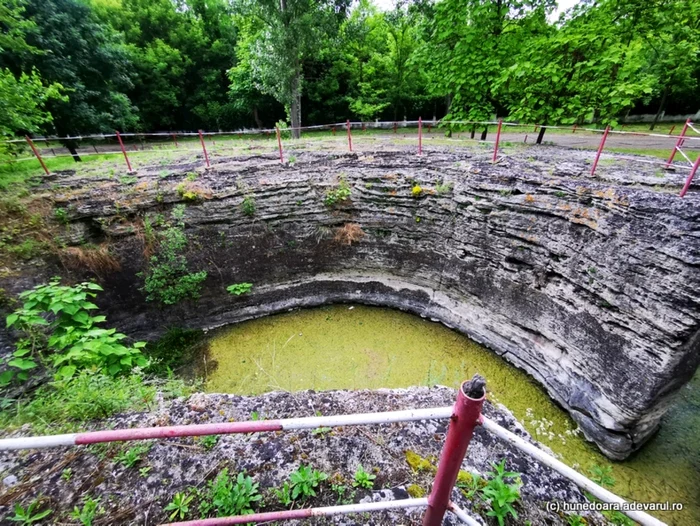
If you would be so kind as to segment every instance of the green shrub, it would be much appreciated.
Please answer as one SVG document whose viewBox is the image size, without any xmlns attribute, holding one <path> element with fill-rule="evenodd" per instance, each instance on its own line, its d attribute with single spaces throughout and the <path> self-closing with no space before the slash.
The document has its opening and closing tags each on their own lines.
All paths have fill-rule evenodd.
<svg viewBox="0 0 700 526">
<path fill-rule="evenodd" d="M 217 476 L 214 481 L 210 481 L 201 501 L 199 508 L 202 517 L 207 517 L 213 513 L 218 517 L 253 514 L 253 508 L 262 498 L 258 490 L 258 483 L 254 483 L 251 477 L 240 471 L 235 478 L 230 476 L 226 467 Z"/>
<path fill-rule="evenodd" d="M 98 284 L 85 282 L 71 287 L 61 285 L 57 278 L 48 284 L 40 285 L 18 295 L 24 302 L 23 306 L 7 317 L 7 326 L 16 329 L 22 335 L 11 358 L 6 364 L 13 368 L 0 374 L 0 385 L 6 385 L 15 377 L 21 381 L 27 379 L 30 372 L 41 363 L 55 370 L 55 378 L 66 379 L 72 377 L 78 370 L 95 366 L 110 375 L 127 372 L 134 367 L 148 365 L 140 350 L 146 344 L 140 341 L 129 347 L 121 343 L 127 337 L 113 329 L 105 329 L 97 326 L 106 320 L 105 316 L 93 316 L 90 312 L 99 308 L 88 299 L 95 297 L 102 289 Z"/>
<path fill-rule="evenodd" d="M 149 267 L 145 273 L 140 273 L 139 276 L 144 278 L 144 285 L 142 289 L 146 294 L 147 301 L 157 301 L 165 305 L 173 305 L 187 299 L 197 300 L 200 296 L 201 285 L 207 276 L 207 271 L 190 272 L 184 253 L 188 243 L 184 230 L 184 208 L 176 207 L 173 212 L 173 217 L 176 222 L 168 226 L 160 235 L 157 253 L 150 258 Z"/>
<path fill-rule="evenodd" d="M 350 187 L 345 179 L 341 179 L 337 187 L 333 189 L 327 191 L 326 196 L 324 202 L 326 206 L 333 206 L 338 203 L 345 201 L 349 199 L 351 195 L 351 191 Z"/>
<path fill-rule="evenodd" d="M 256 211 L 256 203 L 254 197 L 249 195 L 244 198 L 241 204 L 241 210 L 244 215 L 249 216 L 253 216 Z"/>
<path fill-rule="evenodd" d="M 594 465 L 589 471 L 591 475 L 591 480 L 597 484 L 608 487 L 613 487 L 615 484 L 615 479 L 612 475 L 612 465 L 604 466 Z"/>
<path fill-rule="evenodd" d="M 242 282 L 244 283 L 239 283 L 228 286 L 226 290 L 233 295 L 239 296 L 248 292 L 252 289 L 253 285 L 252 283 Z"/>
</svg>

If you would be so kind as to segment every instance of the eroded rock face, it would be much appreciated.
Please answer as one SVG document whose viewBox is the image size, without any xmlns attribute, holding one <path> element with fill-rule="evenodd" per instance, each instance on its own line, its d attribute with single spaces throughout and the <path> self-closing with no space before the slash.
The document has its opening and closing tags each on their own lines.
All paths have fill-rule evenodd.
<svg viewBox="0 0 700 526">
<path fill-rule="evenodd" d="M 700 279 L 697 222 L 700 200 L 693 192 L 681 200 L 676 193 L 683 178 L 680 174 L 659 174 L 653 166 L 633 162 L 599 167 L 597 178 L 589 177 L 588 153 L 549 148 L 533 157 L 531 150 L 491 165 L 485 153 L 433 151 L 421 158 L 403 151 L 339 155 L 299 153 L 295 165 L 281 165 L 270 156 L 220 161 L 194 182 L 206 199 L 188 203 L 185 215 L 192 269 L 209 271 L 200 302 L 163 309 L 145 301 L 137 274 L 145 265 L 142 216 L 169 215 L 173 204 L 184 200 L 175 190 L 192 166 L 171 167 L 172 176 L 158 177 L 163 167 L 139 174 L 139 182 L 126 188 L 110 179 L 79 181 L 66 176 L 58 178 L 57 202 L 70 212 L 70 239 L 93 243 L 108 242 L 121 261 L 122 270 L 101 275 L 106 291 L 99 303 L 108 310 L 110 322 L 139 337 L 154 337 L 172 325 L 212 327 L 295 308 L 343 301 L 395 307 L 445 323 L 488 347 L 534 376 L 580 425 L 586 435 L 609 457 L 623 459 L 650 438 L 678 388 L 691 378 L 698 364 Z M 351 186 L 351 198 L 330 207 L 323 198 L 342 178 Z M 346 245 L 337 230 L 348 224 L 358 224 L 365 236 Z M 227 284 L 246 281 L 255 284 L 251 293 L 236 298 L 225 291 Z M 254 198 L 256 213 L 249 217 L 240 211 L 245 195 Z M 423 189 L 417 197 L 411 190 L 416 184 Z"/>
</svg>

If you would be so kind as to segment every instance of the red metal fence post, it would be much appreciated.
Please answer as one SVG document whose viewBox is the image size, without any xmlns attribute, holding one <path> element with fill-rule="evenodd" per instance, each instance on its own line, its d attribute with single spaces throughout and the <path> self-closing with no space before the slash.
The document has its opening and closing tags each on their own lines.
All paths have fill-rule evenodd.
<svg viewBox="0 0 700 526">
<path fill-rule="evenodd" d="M 422 156 L 422 117 L 419 117 L 418 124 L 418 154 Z"/>
<path fill-rule="evenodd" d="M 482 377 L 475 375 L 473 379 L 463 383 L 460 387 L 454 407 L 434 483 L 428 501 L 428 507 L 423 517 L 423 526 L 440 526 L 450 501 L 451 494 L 475 428 L 480 423 L 481 411 L 485 396 L 485 382 Z"/>
<path fill-rule="evenodd" d="M 115 130 L 118 140 L 128 168 L 128 171 L 131 172 L 133 171 L 123 142 L 120 134 L 119 131 Z"/>
<path fill-rule="evenodd" d="M 279 150 L 280 162 L 282 163 L 284 162 L 283 155 L 282 145 L 281 140 L 281 136 L 280 131 L 278 126 L 276 126 L 276 132 Z"/>
<path fill-rule="evenodd" d="M 50 173 L 40 154 L 35 146 L 33 142 L 29 137 L 28 135 L 25 135 L 25 138 L 41 165 L 46 174 L 47 175 L 51 174 Z"/>
<path fill-rule="evenodd" d="M 495 142 L 495 146 L 494 151 L 492 163 L 493 162 L 494 164 L 497 160 L 498 153 L 498 149 L 500 138 L 502 126 L 502 119 L 499 119 L 498 123 L 497 134 Z"/>
<path fill-rule="evenodd" d="M 695 174 L 700 166 L 700 154 L 694 164 L 684 186 L 680 194 L 681 199 L 685 195 L 689 188 Z"/>
<path fill-rule="evenodd" d="M 572 132 L 572 134 L 575 133 L 575 132 L 577 128 L 577 124 L 574 124 Z"/>
<path fill-rule="evenodd" d="M 678 148 L 680 148 L 683 144 L 685 135 L 688 127 L 691 122 L 691 119 L 687 119 L 687 120 L 677 141 L 666 164 L 665 168 L 668 168 L 672 163 Z"/>
<path fill-rule="evenodd" d="M 348 141 L 349 147 L 349 149 L 352 153 L 352 142 L 351 131 L 351 127 L 349 119 L 348 119 L 346 123 L 347 129 Z"/>
<path fill-rule="evenodd" d="M 202 146 L 205 159 L 206 167 L 209 168 L 210 166 L 208 155 L 203 137 L 202 130 L 199 130 L 199 135 L 201 146 Z"/>
<path fill-rule="evenodd" d="M 591 172 L 592 177 L 594 175 L 599 161 L 600 156 L 603 150 L 608 134 L 610 130 L 610 126 L 606 126 L 605 130 L 602 137 Z"/>
<path fill-rule="evenodd" d="M 397 132 L 397 124 L 395 121 L 393 124 L 393 131 L 395 135 Z"/>
</svg>

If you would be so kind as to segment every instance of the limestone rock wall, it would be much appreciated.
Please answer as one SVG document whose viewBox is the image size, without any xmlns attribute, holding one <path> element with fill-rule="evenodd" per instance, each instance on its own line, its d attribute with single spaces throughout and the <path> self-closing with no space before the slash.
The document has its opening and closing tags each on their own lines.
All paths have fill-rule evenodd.
<svg viewBox="0 0 700 526">
<path fill-rule="evenodd" d="M 100 276 L 107 291 L 100 303 L 108 310 L 110 322 L 139 337 L 154 337 L 170 326 L 212 327 L 294 308 L 337 302 L 355 302 L 396 307 L 445 323 L 492 349 L 536 378 L 610 458 L 623 458 L 642 445 L 656 429 L 674 394 L 697 369 L 700 308 L 698 220 L 700 199 L 691 193 L 683 200 L 676 195 L 682 175 L 664 174 L 645 164 L 608 162 L 594 179 L 588 176 L 587 154 L 545 148 L 533 156 L 531 151 L 515 154 L 492 166 L 484 155 L 435 149 L 422 158 L 400 152 L 329 155 L 300 153 L 295 165 L 281 165 L 270 157 L 222 160 L 191 183 L 205 199 L 187 202 L 186 219 L 191 268 L 209 271 L 201 301 L 165 309 L 144 301 L 139 273 L 145 266 L 143 217 L 169 216 L 173 204 L 184 201 L 175 189 L 192 167 L 171 167 L 168 178 L 157 175 L 162 167 L 139 174 L 138 183 L 126 187 L 110 179 L 79 180 L 60 175 L 56 203 L 69 211 L 70 243 L 108 243 L 123 269 Z M 324 205 L 324 196 L 343 179 L 351 186 L 351 199 L 332 206 Z M 338 236 L 338 230 L 349 223 L 359 225 L 365 236 L 348 246 Z M 252 292 L 239 298 L 226 293 L 226 285 L 245 281 L 255 283 Z M 257 213 L 249 217 L 241 212 L 241 203 L 246 195 L 254 199 Z M 415 184 L 423 189 L 419 196 L 412 195 Z"/>
</svg>

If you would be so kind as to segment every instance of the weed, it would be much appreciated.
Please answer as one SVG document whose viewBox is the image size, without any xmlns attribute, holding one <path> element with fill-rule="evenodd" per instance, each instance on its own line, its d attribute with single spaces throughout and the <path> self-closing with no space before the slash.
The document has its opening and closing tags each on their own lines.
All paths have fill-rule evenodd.
<svg viewBox="0 0 700 526">
<path fill-rule="evenodd" d="M 141 461 L 146 454 L 150 451 L 152 444 L 139 444 L 141 445 L 134 446 L 119 454 L 115 457 L 115 461 L 127 468 L 131 468 Z"/>
<path fill-rule="evenodd" d="M 180 519 L 184 519 L 189 511 L 189 505 L 195 496 L 180 492 L 175 494 L 172 501 L 164 508 L 165 512 L 172 511 L 169 518 L 172 522 L 178 515 Z"/>
<path fill-rule="evenodd" d="M 520 488 L 522 485 L 519 473 L 505 471 L 505 458 L 499 464 L 492 463 L 493 471 L 489 473 L 490 479 L 482 490 L 483 495 L 492 509 L 487 512 L 487 516 L 495 517 L 500 526 L 504 526 L 506 517 L 510 514 L 514 519 L 518 519 L 518 514 L 512 505 L 520 499 Z M 505 479 L 514 479 L 514 483 L 507 483 Z"/>
<path fill-rule="evenodd" d="M 279 489 L 274 488 L 273 491 L 276 496 L 277 496 L 279 503 L 285 507 L 289 507 L 293 503 L 294 499 L 292 499 L 291 494 L 292 487 L 288 481 L 285 481 L 282 487 Z"/>
<path fill-rule="evenodd" d="M 85 282 L 72 287 L 60 285 L 60 281 L 56 279 L 47 284 L 40 285 L 18 295 L 24 302 L 23 307 L 15 311 L 6 318 L 7 327 L 13 327 L 22 334 L 11 359 L 6 363 L 13 368 L 0 374 L 0 385 L 7 385 L 14 377 L 22 381 L 27 379 L 30 371 L 39 367 L 40 363 L 54 368 L 56 379 L 69 379 L 80 369 L 97 366 L 105 373 L 112 375 L 128 371 L 134 367 L 148 365 L 140 350 L 146 343 L 137 341 L 131 348 L 120 343 L 127 337 L 113 329 L 105 329 L 96 325 L 105 321 L 105 316 L 92 316 L 90 312 L 98 307 L 90 301 L 102 288 L 95 283 Z"/>
<path fill-rule="evenodd" d="M 571 514 L 566 517 L 567 522 L 568 526 L 586 526 L 587 523 L 585 521 L 581 515 L 575 514 Z"/>
<path fill-rule="evenodd" d="M 19 427 L 26 423 L 32 423 L 34 432 L 38 433 L 47 429 L 53 424 L 59 424 L 62 428 L 75 426 L 91 419 L 106 418 L 118 413 L 128 411 L 141 411 L 149 408 L 159 391 L 169 398 L 190 394 L 194 388 L 186 386 L 181 379 L 158 380 L 154 379 L 145 379 L 142 373 L 134 372 L 130 374 L 113 377 L 92 369 L 82 371 L 72 378 L 40 386 L 29 401 L 18 401 L 6 410 L 0 412 L 0 428 L 5 429 Z"/>
<path fill-rule="evenodd" d="M 296 163 L 297 159 L 296 156 L 292 155 L 290 155 L 288 159 L 289 164 L 293 164 Z"/>
<path fill-rule="evenodd" d="M 438 195 L 443 195 L 451 193 L 453 189 L 453 183 L 447 183 L 439 182 L 439 183 L 435 185 L 435 190 Z"/>
<path fill-rule="evenodd" d="M 241 472 L 234 478 L 229 476 L 228 469 L 224 468 L 217 476 L 214 481 L 210 481 L 206 492 L 203 496 L 199 509 L 204 518 L 214 511 L 218 517 L 253 513 L 253 508 L 262 498 L 258 490 L 258 483 L 254 483 L 251 477 Z"/>
<path fill-rule="evenodd" d="M 313 429 L 312 434 L 315 436 L 323 435 L 332 431 L 332 428 L 328 427 L 320 427 Z"/>
<path fill-rule="evenodd" d="M 508 196 L 512 194 L 512 190 L 510 189 L 503 189 L 499 191 L 499 194 L 502 196 Z"/>
<path fill-rule="evenodd" d="M 203 448 L 208 451 L 212 450 L 217 444 L 219 439 L 218 435 L 207 435 L 200 438 L 200 441 Z"/>
<path fill-rule="evenodd" d="M 412 197 L 418 198 L 419 197 L 424 193 L 423 189 L 420 185 L 416 184 L 412 187 L 411 193 Z"/>
<path fill-rule="evenodd" d="M 293 500 L 299 499 L 303 500 L 316 495 L 316 490 L 321 482 L 328 478 L 327 474 L 302 464 L 296 471 L 291 473 L 290 480 L 292 489 L 291 496 Z"/>
<path fill-rule="evenodd" d="M 238 296 L 247 293 L 252 289 L 253 285 L 252 283 L 242 282 L 244 283 L 238 283 L 230 285 L 226 289 L 230 294 Z"/>
<path fill-rule="evenodd" d="M 120 182 L 125 185 L 130 185 L 135 183 L 139 180 L 138 179 L 137 177 L 129 176 L 124 176 L 120 177 Z"/>
<path fill-rule="evenodd" d="M 109 249 L 105 244 L 98 247 L 68 247 L 62 250 L 59 255 L 62 263 L 68 268 L 74 270 L 82 270 L 87 269 L 99 276 L 107 275 L 120 270 L 121 265 L 118 259 L 110 253 Z"/>
<path fill-rule="evenodd" d="M 557 197 L 562 198 L 566 197 L 566 193 L 562 191 L 555 191 L 554 194 Z"/>
<path fill-rule="evenodd" d="M 146 478 L 148 477 L 150 472 L 153 468 L 150 466 L 147 466 L 139 468 L 139 474 L 142 478 Z"/>
<path fill-rule="evenodd" d="M 160 170 L 158 176 L 159 174 L 159 178 L 163 179 L 168 177 L 169 175 L 169 171 L 167 170 Z"/>
<path fill-rule="evenodd" d="M 104 509 L 100 505 L 100 498 L 94 499 L 88 495 L 83 501 L 83 504 L 82 508 L 75 506 L 71 514 L 72 518 L 77 520 L 84 526 L 92 526 L 96 516 L 99 514 L 104 513 Z"/>
<path fill-rule="evenodd" d="M 200 295 L 201 285 L 207 276 L 207 271 L 190 272 L 187 261 L 183 253 L 188 245 L 188 240 L 184 231 L 184 207 L 174 207 L 172 215 L 177 224 L 170 226 L 162 232 L 157 253 L 149 258 L 149 269 L 144 273 L 138 273 L 144 280 L 144 285 L 142 289 L 146 294 L 147 301 L 158 301 L 165 305 L 174 305 L 186 299 L 197 300 Z"/>
<path fill-rule="evenodd" d="M 67 482 L 71 480 L 73 473 L 71 468 L 65 468 L 61 473 L 61 479 Z"/>
<path fill-rule="evenodd" d="M 22 526 L 30 525 L 43 519 L 53 512 L 50 509 L 39 512 L 37 510 L 39 506 L 39 501 L 35 500 L 27 506 L 27 508 L 22 507 L 19 503 L 15 504 L 14 509 L 14 516 L 6 517 L 11 521 L 21 523 Z"/>
<path fill-rule="evenodd" d="M 250 217 L 254 215 L 256 211 L 256 203 L 254 197 L 248 194 L 243 200 L 241 204 L 241 210 L 243 214 Z"/>
<path fill-rule="evenodd" d="M 195 172 L 188 172 L 186 175 L 186 180 L 191 182 L 195 181 L 198 177 L 198 174 Z"/>
<path fill-rule="evenodd" d="M 362 465 L 360 464 L 355 472 L 353 486 L 366 489 L 372 489 L 374 485 L 374 480 L 376 479 L 376 475 L 371 474 L 365 471 Z"/>
<path fill-rule="evenodd" d="M 351 195 L 351 190 L 346 180 L 341 178 L 339 184 L 334 188 L 327 191 L 324 201 L 325 205 L 331 207 L 341 202 L 343 202 L 349 199 Z"/>
<path fill-rule="evenodd" d="M 334 241 L 344 245 L 350 245 L 355 242 L 359 242 L 365 235 L 365 233 L 359 225 L 355 223 L 347 223 L 341 227 L 336 229 L 334 237 Z"/>
<path fill-rule="evenodd" d="M 613 487 L 615 484 L 615 479 L 612 475 L 612 466 L 609 465 L 607 466 L 594 465 L 589 471 L 591 475 L 591 480 L 597 484 L 608 487 Z"/>
<path fill-rule="evenodd" d="M 55 208 L 54 215 L 55 219 L 60 223 L 63 224 L 67 224 L 68 222 L 68 213 L 66 209 L 61 207 L 60 207 L 56 209 Z"/>
</svg>

